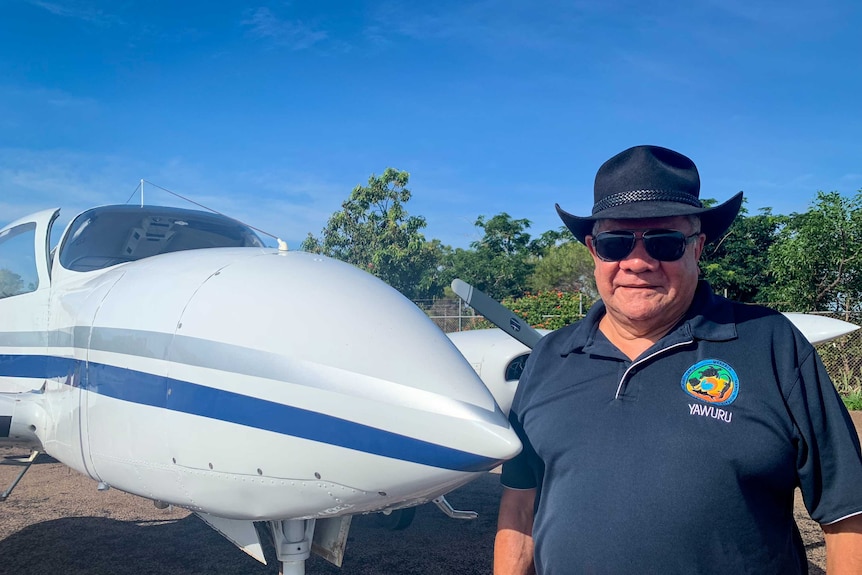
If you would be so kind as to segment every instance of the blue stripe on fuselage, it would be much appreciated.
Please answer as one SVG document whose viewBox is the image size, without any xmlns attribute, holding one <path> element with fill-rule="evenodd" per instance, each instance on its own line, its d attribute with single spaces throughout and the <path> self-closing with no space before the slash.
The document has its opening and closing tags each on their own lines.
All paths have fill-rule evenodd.
<svg viewBox="0 0 862 575">
<path fill-rule="evenodd" d="M 53 356 L 33 355 L 0 355 L 0 376 L 63 380 L 66 385 L 78 386 L 90 392 L 125 401 L 185 413 L 324 443 L 391 458 L 446 469 L 469 472 L 489 470 L 502 461 L 394 433 L 329 415 L 189 382 L 109 365 Z M 81 372 L 85 364 L 87 368 L 85 377 Z"/>
</svg>

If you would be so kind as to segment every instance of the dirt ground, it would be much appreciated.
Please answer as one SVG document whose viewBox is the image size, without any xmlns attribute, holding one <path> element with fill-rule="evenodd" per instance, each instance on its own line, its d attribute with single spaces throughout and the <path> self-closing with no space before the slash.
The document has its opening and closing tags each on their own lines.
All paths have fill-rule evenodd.
<svg viewBox="0 0 862 575">
<path fill-rule="evenodd" d="M 0 575 L 88 575 L 159 574 L 182 575 L 267 575 L 279 573 L 274 557 L 266 567 L 241 552 L 185 509 L 156 509 L 150 501 L 114 490 L 97 491 L 96 483 L 43 455 L 24 477 L 7 502 L 0 503 Z M 353 519 L 343 567 L 339 569 L 314 556 L 307 562 L 306 571 L 309 575 L 487 575 L 491 570 L 492 549 L 500 487 L 497 474 L 488 474 L 447 496 L 454 508 L 478 511 L 479 518 L 470 522 L 449 519 L 432 505 L 421 506 L 412 525 L 404 531 L 388 531 L 377 516 L 360 516 Z M 824 541 L 820 527 L 808 518 L 805 509 L 797 499 L 796 516 L 807 550 L 811 575 L 825 573 Z M 0 490 L 5 490 L 19 470 L 14 465 L 0 465 Z M 26 456 L 26 451 L 0 445 L 0 461 Z M 858 430 L 862 430 L 862 411 L 853 414 Z"/>
</svg>

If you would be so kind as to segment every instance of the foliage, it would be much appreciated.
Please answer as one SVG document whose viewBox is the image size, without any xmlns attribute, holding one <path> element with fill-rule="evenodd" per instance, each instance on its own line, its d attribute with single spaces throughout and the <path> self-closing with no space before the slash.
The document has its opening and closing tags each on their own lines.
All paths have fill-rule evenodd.
<svg viewBox="0 0 862 575">
<path fill-rule="evenodd" d="M 561 226 L 554 230 L 549 230 L 544 232 L 537 238 L 531 242 L 530 249 L 535 253 L 541 255 L 545 255 L 549 250 L 567 243 L 576 241 L 570 231 L 565 226 Z"/>
<path fill-rule="evenodd" d="M 532 270 L 532 259 L 533 249 L 530 242 L 530 236 L 526 231 L 530 225 L 530 221 L 526 219 L 513 219 L 505 212 L 486 220 L 484 216 L 479 216 L 474 224 L 483 230 L 484 234 L 482 239 L 471 244 L 471 251 L 459 248 L 448 252 L 445 257 L 445 274 L 448 279 L 459 278 L 473 285 L 496 299 L 519 296 L 523 294 L 529 276 Z"/>
<path fill-rule="evenodd" d="M 841 312 L 862 309 L 862 209 L 862 189 L 852 197 L 845 197 L 836 192 L 819 192 L 809 212 L 791 214 L 778 235 L 778 241 L 769 249 L 768 280 L 763 287 L 764 298 L 788 310 L 827 311 Z"/>
<path fill-rule="evenodd" d="M 302 245 L 303 250 L 326 255 L 350 263 L 379 277 L 411 299 L 432 297 L 443 292 L 437 272 L 442 250 L 439 241 L 428 242 L 420 232 L 427 224 L 423 217 L 408 215 L 405 206 L 412 194 L 407 188 L 409 173 L 388 167 L 381 176 L 371 175 L 366 186 L 356 186 L 348 199 L 342 205 L 342 209 L 331 216 L 318 239 L 310 233 Z"/>
<path fill-rule="evenodd" d="M 747 210 L 743 208 L 731 227 L 722 238 L 705 246 L 700 263 L 702 275 L 711 285 L 717 293 L 727 293 L 728 298 L 747 303 L 762 302 L 761 289 L 767 282 L 768 260 L 767 256 L 769 248 L 775 241 L 778 230 L 786 217 L 773 215 L 770 208 L 762 208 L 759 215 L 747 216 Z"/>
<path fill-rule="evenodd" d="M 483 229 L 484 233 L 482 240 L 471 244 L 473 248 L 486 250 L 493 254 L 506 255 L 516 255 L 526 253 L 530 242 L 530 236 L 526 231 L 532 223 L 526 219 L 513 220 L 509 214 L 503 212 L 487 220 L 481 215 L 477 218 L 475 225 Z"/>
<path fill-rule="evenodd" d="M 589 308 L 593 301 L 584 294 L 558 291 L 542 291 L 534 294 L 528 293 L 520 298 L 505 298 L 501 303 L 518 315 L 522 317 L 532 326 L 538 329 L 545 329 L 554 330 L 574 322 L 581 318 Z"/>
<path fill-rule="evenodd" d="M 583 292 L 593 298 L 598 297 L 594 274 L 594 263 L 589 251 L 584 245 L 576 241 L 567 242 L 547 248 L 543 256 L 535 262 L 532 274 L 529 279 L 530 288 L 537 291 Z"/>
<path fill-rule="evenodd" d="M 862 410 L 862 391 L 857 391 L 841 397 L 847 409 L 853 411 L 858 411 Z"/>
</svg>

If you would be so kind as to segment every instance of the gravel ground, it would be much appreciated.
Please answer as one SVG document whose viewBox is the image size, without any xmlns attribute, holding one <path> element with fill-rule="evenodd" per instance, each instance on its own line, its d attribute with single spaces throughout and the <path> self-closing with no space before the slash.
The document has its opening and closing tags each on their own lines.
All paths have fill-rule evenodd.
<svg viewBox="0 0 862 575">
<path fill-rule="evenodd" d="M 95 482 L 42 455 L 5 503 L 0 503 L 0 575 L 85 575 L 158 574 L 186 575 L 219 574 L 267 575 L 279 573 L 273 556 L 266 567 L 242 553 L 196 517 L 183 509 L 157 510 L 150 501 L 114 490 L 98 492 Z M 447 496 L 455 508 L 479 511 L 479 519 L 465 522 L 447 518 L 432 505 L 421 506 L 412 525 L 404 531 L 388 531 L 376 515 L 359 517 L 353 519 L 343 567 L 339 569 L 314 556 L 307 562 L 306 571 L 310 575 L 407 575 L 487 575 L 491 570 L 492 549 L 500 487 L 497 474 L 488 474 Z M 796 516 L 807 550 L 811 575 L 825 573 L 824 540 L 819 526 L 810 519 L 797 498 Z M 3 464 L 0 468 L 0 489 L 5 489 L 18 472 L 15 466 Z M 0 461 L 27 455 L 25 451 L 0 445 Z M 862 413 L 853 413 L 859 431 L 862 427 Z"/>
</svg>

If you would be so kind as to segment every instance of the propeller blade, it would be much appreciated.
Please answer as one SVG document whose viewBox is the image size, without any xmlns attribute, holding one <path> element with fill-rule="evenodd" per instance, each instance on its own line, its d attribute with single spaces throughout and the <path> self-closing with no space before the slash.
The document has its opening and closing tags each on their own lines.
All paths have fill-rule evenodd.
<svg viewBox="0 0 862 575">
<path fill-rule="evenodd" d="M 468 305 L 477 311 L 489 321 L 531 349 L 544 336 L 533 328 L 523 319 L 480 290 L 459 279 L 453 279 L 451 286 L 453 291 Z"/>
</svg>

